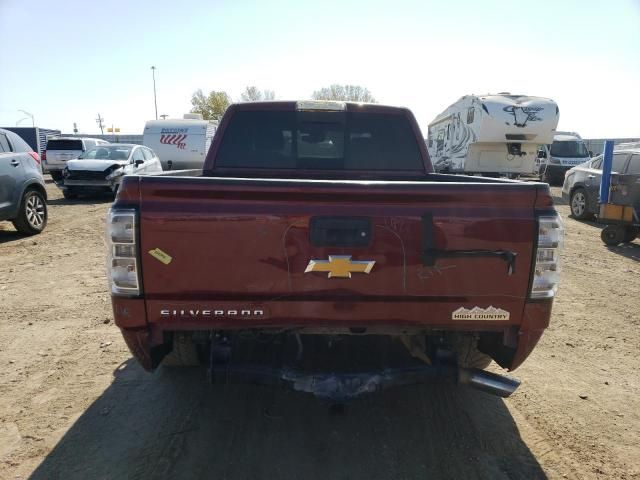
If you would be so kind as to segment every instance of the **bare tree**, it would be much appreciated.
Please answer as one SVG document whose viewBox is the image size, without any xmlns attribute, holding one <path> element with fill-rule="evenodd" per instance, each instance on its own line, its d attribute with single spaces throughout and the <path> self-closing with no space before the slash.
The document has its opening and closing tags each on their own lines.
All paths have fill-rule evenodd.
<svg viewBox="0 0 640 480">
<path fill-rule="evenodd" d="M 275 92 L 276 91 L 266 89 L 264 90 L 263 91 L 263 99 L 266 100 L 275 100 L 276 97 Z"/>
<path fill-rule="evenodd" d="M 241 101 L 246 102 L 251 102 L 267 100 L 271 100 L 275 99 L 275 92 L 272 90 L 265 90 L 261 91 L 255 86 L 247 86 L 244 91 L 241 95 Z"/>
<path fill-rule="evenodd" d="M 346 85 L 334 84 L 332 85 L 313 92 L 312 97 L 315 100 L 329 100 L 350 101 L 372 103 L 377 103 L 376 100 L 368 89 L 364 87 L 355 85 Z"/>
<path fill-rule="evenodd" d="M 225 92 L 221 91 L 211 91 L 206 97 L 201 89 L 199 89 L 193 93 L 191 101 L 193 107 L 191 110 L 192 113 L 198 113 L 202 114 L 203 118 L 207 120 L 219 120 L 222 116 L 231 102 L 229 95 Z"/>
</svg>

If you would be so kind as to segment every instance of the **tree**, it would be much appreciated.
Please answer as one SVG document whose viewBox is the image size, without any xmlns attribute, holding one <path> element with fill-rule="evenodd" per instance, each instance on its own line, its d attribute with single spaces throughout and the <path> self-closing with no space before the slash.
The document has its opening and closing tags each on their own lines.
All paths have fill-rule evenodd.
<svg viewBox="0 0 640 480">
<path fill-rule="evenodd" d="M 332 85 L 313 92 L 312 97 L 315 100 L 330 100 L 349 101 L 373 103 L 377 103 L 377 102 L 368 89 L 361 86 L 353 85 L 344 85 L 334 84 Z"/>
<path fill-rule="evenodd" d="M 241 95 L 241 101 L 246 102 L 251 102 L 267 100 L 271 100 L 275 99 L 275 92 L 272 90 L 265 90 L 261 91 L 255 86 L 247 86 L 244 91 Z"/>
<path fill-rule="evenodd" d="M 203 118 L 207 120 L 219 120 L 222 116 L 231 102 L 230 98 L 226 92 L 220 91 L 211 91 L 208 96 L 204 96 L 203 90 L 199 89 L 193 93 L 191 101 L 193 107 L 191 110 L 192 113 L 198 113 L 202 114 Z"/>
</svg>

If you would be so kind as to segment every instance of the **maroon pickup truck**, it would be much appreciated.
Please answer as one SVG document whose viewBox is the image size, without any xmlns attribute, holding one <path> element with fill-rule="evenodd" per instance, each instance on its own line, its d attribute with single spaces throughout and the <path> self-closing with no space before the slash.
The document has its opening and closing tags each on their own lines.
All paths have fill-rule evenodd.
<svg viewBox="0 0 640 480">
<path fill-rule="evenodd" d="M 328 399 L 345 399 L 393 386 L 437 380 L 454 380 L 506 397 L 520 384 L 517 380 L 483 371 L 492 359 L 504 369 L 514 370 L 527 358 L 548 325 L 558 282 L 558 261 L 564 231 L 546 184 L 434 173 L 421 132 L 410 110 L 378 105 L 335 102 L 266 102 L 231 105 L 222 120 L 201 171 L 177 171 L 155 176 L 126 176 L 108 217 L 109 274 L 115 321 L 130 349 L 145 369 L 151 370 L 163 363 L 174 365 L 206 364 L 209 377 L 216 382 L 249 382 L 284 385 Z"/>
</svg>

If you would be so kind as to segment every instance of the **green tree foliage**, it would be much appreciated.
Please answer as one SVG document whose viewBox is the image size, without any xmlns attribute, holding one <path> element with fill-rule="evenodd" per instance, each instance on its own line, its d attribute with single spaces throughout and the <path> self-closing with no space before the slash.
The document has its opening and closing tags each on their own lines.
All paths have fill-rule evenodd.
<svg viewBox="0 0 640 480">
<path fill-rule="evenodd" d="M 231 102 L 229 95 L 225 92 L 221 91 L 211 91 L 206 97 L 201 89 L 194 92 L 191 99 L 192 106 L 191 113 L 201 113 L 205 120 L 219 120 L 222 116 Z"/>
<path fill-rule="evenodd" d="M 258 101 L 271 100 L 275 99 L 275 92 L 271 90 L 265 90 L 261 91 L 255 86 L 247 86 L 244 91 L 241 95 L 241 101 L 246 102 L 253 102 Z"/>
<path fill-rule="evenodd" d="M 315 100 L 326 100 L 349 101 L 373 103 L 377 103 L 377 102 L 369 90 L 361 86 L 353 85 L 344 85 L 334 84 L 332 85 L 313 92 L 312 97 Z"/>
</svg>

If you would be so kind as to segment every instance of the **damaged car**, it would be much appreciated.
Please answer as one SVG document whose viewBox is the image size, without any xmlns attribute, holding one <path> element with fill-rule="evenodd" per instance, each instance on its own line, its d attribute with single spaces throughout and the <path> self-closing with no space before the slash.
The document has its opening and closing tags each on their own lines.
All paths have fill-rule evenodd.
<svg viewBox="0 0 640 480">
<path fill-rule="evenodd" d="M 116 194 L 123 177 L 130 174 L 141 175 L 157 174 L 162 172 L 162 167 L 158 156 L 149 148 L 133 144 L 110 144 L 95 147 L 89 150 L 76 159 L 68 161 L 62 175 L 62 181 L 58 182 L 58 186 L 62 189 L 64 197 L 72 200 L 80 195 L 86 195 L 106 193 Z"/>
</svg>

